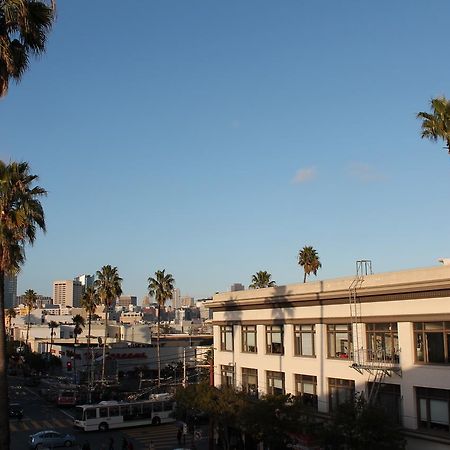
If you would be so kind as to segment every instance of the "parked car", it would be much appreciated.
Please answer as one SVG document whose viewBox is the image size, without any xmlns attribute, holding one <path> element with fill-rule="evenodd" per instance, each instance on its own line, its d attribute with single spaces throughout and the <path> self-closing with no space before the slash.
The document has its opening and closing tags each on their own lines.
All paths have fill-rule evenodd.
<svg viewBox="0 0 450 450">
<path fill-rule="evenodd" d="M 76 442 L 75 436 L 68 434 L 64 434 L 54 431 L 48 430 L 46 431 L 42 431 L 29 436 L 29 447 L 34 450 L 47 448 L 64 447 L 69 447 L 73 446 Z"/>
<path fill-rule="evenodd" d="M 9 406 L 9 417 L 11 418 L 15 418 L 22 419 L 23 415 L 23 409 L 20 404 L 16 403 L 11 403 Z"/>
</svg>

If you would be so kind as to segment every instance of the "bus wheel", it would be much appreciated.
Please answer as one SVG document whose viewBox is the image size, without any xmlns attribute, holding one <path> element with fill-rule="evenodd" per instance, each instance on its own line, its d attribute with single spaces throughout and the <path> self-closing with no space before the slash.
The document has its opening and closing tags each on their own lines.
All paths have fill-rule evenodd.
<svg viewBox="0 0 450 450">
<path fill-rule="evenodd" d="M 161 423 L 161 419 L 158 417 L 154 417 L 152 420 L 152 425 L 160 425 Z"/>
<path fill-rule="evenodd" d="M 108 431 L 108 427 L 109 428 L 107 423 L 103 422 L 99 424 L 99 430 L 102 431 Z"/>
</svg>

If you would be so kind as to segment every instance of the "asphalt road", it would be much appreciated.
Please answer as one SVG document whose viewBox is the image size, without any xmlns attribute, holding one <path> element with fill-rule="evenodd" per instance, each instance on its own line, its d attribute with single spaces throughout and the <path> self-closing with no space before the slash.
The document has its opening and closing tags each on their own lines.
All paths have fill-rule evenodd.
<svg viewBox="0 0 450 450">
<path fill-rule="evenodd" d="M 17 377 L 10 377 L 10 402 L 20 403 L 24 410 L 24 416 L 22 420 L 10 418 L 11 442 L 11 450 L 24 450 L 28 448 L 29 435 L 39 431 L 50 430 L 71 434 L 76 437 L 78 445 L 71 449 L 80 449 L 82 444 L 89 442 L 91 450 L 109 450 L 108 445 L 110 438 L 114 438 L 114 450 L 122 450 L 122 442 L 124 438 L 133 443 L 133 450 L 148 450 L 152 440 L 156 450 L 171 450 L 178 447 L 177 436 L 177 429 L 175 424 L 165 424 L 157 426 L 138 427 L 119 430 L 111 430 L 107 432 L 85 432 L 74 428 L 70 410 L 61 409 L 49 403 L 38 395 L 38 388 L 31 388 L 23 385 L 22 380 Z M 197 442 L 197 448 L 202 447 L 202 442 Z"/>
</svg>

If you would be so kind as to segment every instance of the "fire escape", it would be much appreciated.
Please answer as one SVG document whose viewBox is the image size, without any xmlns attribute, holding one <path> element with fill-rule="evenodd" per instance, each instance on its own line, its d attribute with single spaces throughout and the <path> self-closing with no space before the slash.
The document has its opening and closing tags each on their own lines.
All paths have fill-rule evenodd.
<svg viewBox="0 0 450 450">
<path fill-rule="evenodd" d="M 362 321 L 362 307 L 358 292 L 362 287 L 366 276 L 372 275 L 372 262 L 369 260 L 360 260 L 356 262 L 356 275 L 349 287 L 349 295 L 350 315 L 352 324 L 353 342 L 352 362 L 351 367 L 361 373 L 367 372 L 369 377 L 368 382 L 369 382 L 368 403 L 375 403 L 381 385 L 386 377 L 391 377 L 393 373 L 401 377 L 401 370 L 399 366 L 399 349 L 386 348 L 385 340 L 383 339 L 376 341 L 376 345 L 369 346 L 365 338 L 365 327 Z"/>
</svg>

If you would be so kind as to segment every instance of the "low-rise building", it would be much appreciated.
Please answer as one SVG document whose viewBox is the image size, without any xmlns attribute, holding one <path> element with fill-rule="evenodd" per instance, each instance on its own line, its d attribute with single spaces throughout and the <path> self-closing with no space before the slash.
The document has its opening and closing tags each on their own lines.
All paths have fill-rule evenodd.
<svg viewBox="0 0 450 450">
<path fill-rule="evenodd" d="M 321 413 L 331 413 L 340 404 L 353 398 L 356 392 L 364 393 L 368 399 L 382 403 L 393 419 L 404 428 L 408 441 L 408 449 L 445 449 L 450 442 L 450 265 L 430 268 L 343 278 L 268 288 L 216 294 L 208 305 L 213 310 L 216 385 L 232 385 L 246 390 L 265 394 L 288 393 L 301 396 L 304 401 Z"/>
</svg>

